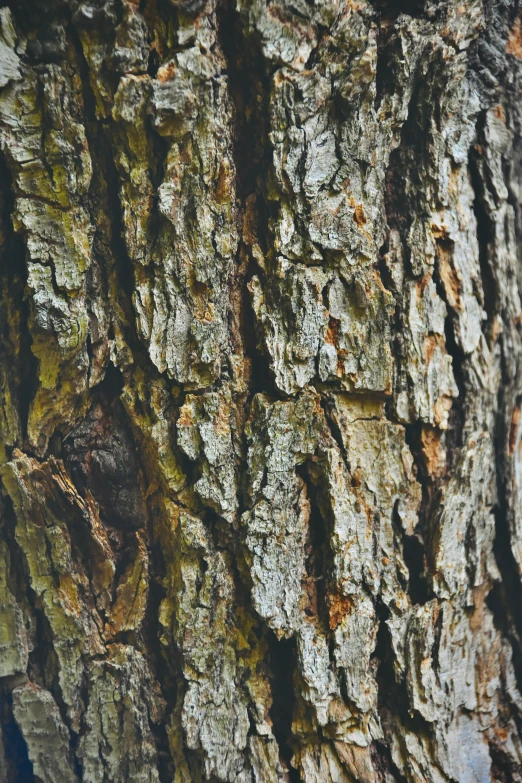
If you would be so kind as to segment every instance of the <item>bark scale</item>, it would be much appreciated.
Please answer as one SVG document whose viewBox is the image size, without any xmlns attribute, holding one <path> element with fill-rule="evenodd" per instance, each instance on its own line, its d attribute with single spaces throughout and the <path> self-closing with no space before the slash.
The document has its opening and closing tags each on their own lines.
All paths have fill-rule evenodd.
<svg viewBox="0 0 522 783">
<path fill-rule="evenodd" d="M 1 517 L 0 522 L 0 780 L 52 783 L 293 783 L 522 781 L 522 420 L 522 128 L 522 13 L 516 0 L 392 0 L 14 0 L 0 9 L 0 394 Z"/>
</svg>

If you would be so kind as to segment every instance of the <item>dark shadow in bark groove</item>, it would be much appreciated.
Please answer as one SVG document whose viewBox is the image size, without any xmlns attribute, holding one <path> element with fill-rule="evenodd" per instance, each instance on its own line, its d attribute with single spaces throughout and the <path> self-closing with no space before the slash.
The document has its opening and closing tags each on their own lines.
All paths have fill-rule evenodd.
<svg viewBox="0 0 522 783">
<path fill-rule="evenodd" d="M 515 765 L 512 760 L 499 744 L 494 744 L 490 741 L 489 748 L 489 752 L 491 759 L 491 779 L 497 783 L 517 783 L 520 779 L 520 774 L 521 770 L 520 765 Z"/>
<path fill-rule="evenodd" d="M 409 572 L 409 578 L 408 593 L 414 605 L 425 605 L 433 596 L 430 590 L 426 572 L 426 554 L 424 544 L 416 535 L 410 536 L 405 535 L 403 539 L 403 554 L 404 560 Z"/>
<path fill-rule="evenodd" d="M 39 779 L 34 776 L 32 763 L 29 761 L 27 745 L 14 718 L 12 710 L 12 694 L 3 692 L 0 697 L 1 704 L 0 720 L 7 766 L 10 774 L 12 775 L 11 780 L 17 783 L 38 783 Z"/>
<path fill-rule="evenodd" d="M 281 396 L 275 385 L 268 359 L 258 341 L 248 285 L 254 275 L 260 273 L 243 234 L 243 222 L 245 217 L 255 224 L 248 230 L 253 230 L 262 252 L 268 254 L 272 245 L 268 224 L 271 210 L 278 207 L 269 203 L 266 196 L 266 181 L 271 162 L 270 146 L 268 138 L 270 81 L 265 72 L 264 60 L 253 40 L 245 40 L 239 15 L 232 0 L 222 0 L 217 9 L 218 35 L 227 66 L 226 71 L 231 98 L 234 106 L 234 159 L 236 170 L 236 192 L 239 204 L 238 224 L 239 244 L 236 265 L 236 289 L 240 290 L 241 310 L 241 333 L 245 355 L 251 359 L 250 400 L 256 393 L 265 391 L 278 400 Z"/>
<path fill-rule="evenodd" d="M 304 606 L 304 612 L 310 621 L 314 621 L 328 635 L 330 626 L 329 619 L 330 615 L 327 595 L 328 579 L 333 559 L 329 538 L 328 521 L 324 517 L 320 507 L 318 484 L 320 480 L 314 474 L 315 463 L 310 459 L 303 466 L 298 466 L 296 470 L 305 483 L 310 507 L 310 514 L 306 546 L 305 577 L 302 582 L 302 593 L 306 595 L 306 600 Z"/>
<path fill-rule="evenodd" d="M 163 631 L 159 621 L 160 606 L 167 593 L 163 583 L 166 572 L 164 557 L 159 541 L 156 541 L 149 545 L 150 556 L 149 577 L 149 589 L 146 609 L 140 635 L 143 639 L 143 651 L 155 680 L 159 684 L 162 696 L 165 701 L 165 720 L 158 725 L 149 720 L 150 729 L 154 739 L 157 752 L 158 775 L 160 783 L 171 783 L 174 777 L 174 764 L 171 754 L 166 728 L 167 720 L 174 710 L 179 695 L 177 685 L 182 675 L 182 657 L 176 645 L 172 645 L 167 649 L 159 642 Z"/>
<path fill-rule="evenodd" d="M 281 759 L 288 768 L 289 783 L 299 783 L 300 777 L 298 772 L 291 765 L 293 750 L 291 743 L 292 737 L 292 720 L 294 705 L 293 675 L 296 662 L 296 638 L 278 640 L 274 633 L 270 630 L 267 635 L 268 647 L 268 656 L 272 681 L 271 686 L 273 702 L 270 711 L 270 716 L 273 722 L 273 732 L 279 748 Z"/>
<path fill-rule="evenodd" d="M 425 0 L 370 0 L 375 9 L 380 12 L 381 16 L 386 19 L 392 18 L 402 14 L 406 14 L 415 17 L 422 17 L 424 14 Z"/>
<path fill-rule="evenodd" d="M 217 11 L 219 40 L 227 63 L 226 73 L 231 97 L 234 105 L 234 153 L 237 181 L 237 195 L 243 203 L 250 194 L 258 195 L 264 198 L 267 173 L 267 169 L 270 162 L 268 138 L 269 119 L 268 119 L 270 84 L 264 70 L 264 60 L 252 41 L 245 41 L 241 27 L 240 16 L 236 10 L 234 0 L 222 0 Z M 266 221 L 260 221 L 259 229 L 265 228 L 260 239 L 266 239 Z"/>
<path fill-rule="evenodd" d="M 23 362 L 18 360 L 15 349 L 11 343 L 7 312 L 0 312 L 0 325 L 3 332 L 0 344 L 0 360 L 7 364 L 14 363 L 17 369 L 18 381 L 16 392 L 22 437 L 26 438 L 30 405 L 38 388 L 38 371 L 39 363 L 31 350 L 32 339 L 28 328 L 29 314 L 29 305 L 24 291 L 27 280 L 26 250 L 22 235 L 14 231 L 12 220 L 15 204 L 15 198 L 12 178 L 4 154 L 0 152 L 0 180 L 2 191 L 0 199 L 1 212 L 0 217 L 0 229 L 4 234 L 4 244 L 2 254 L 2 273 L 6 278 L 7 292 L 10 301 L 19 314 L 19 335 L 20 345 L 19 356 L 24 358 Z M 6 305 L 2 302 L 2 311 Z"/>
<path fill-rule="evenodd" d="M 112 156 L 111 145 L 104 123 L 96 118 L 95 97 L 90 83 L 89 67 L 84 55 L 81 41 L 75 28 L 72 24 L 66 29 L 76 53 L 76 61 L 82 86 L 82 91 L 85 113 L 85 130 L 94 172 L 89 193 L 91 218 L 96 226 L 96 216 L 101 210 L 107 218 L 109 225 L 109 237 L 99 236 L 100 245 L 108 244 L 110 257 L 106 262 L 115 267 L 118 289 L 118 302 L 124 313 L 124 319 L 119 325 L 123 329 L 127 343 L 131 349 L 133 358 L 137 365 L 144 367 L 154 378 L 160 375 L 140 341 L 137 332 L 132 301 L 134 290 L 134 272 L 133 263 L 128 253 L 124 237 L 124 224 L 119 191 L 119 176 Z"/>
<path fill-rule="evenodd" d="M 148 514 L 143 495 L 143 469 L 136 452 L 135 441 L 126 420 L 124 409 L 117 398 L 110 402 L 101 398 L 94 402 L 88 415 L 64 440 L 63 446 L 67 467 L 79 492 L 83 497 L 89 489 L 99 506 L 101 519 L 108 527 L 127 532 L 145 528 L 148 520 Z"/>
<path fill-rule="evenodd" d="M 480 156 L 476 147 L 470 155 L 469 168 L 474 195 L 473 208 L 477 225 L 477 236 L 479 251 L 479 261 L 484 299 L 483 307 L 487 314 L 487 325 L 491 328 L 493 319 L 498 310 L 498 304 L 495 300 L 497 288 L 492 270 L 489 261 L 489 243 L 494 240 L 493 225 L 483 200 L 484 196 L 484 186 L 479 168 Z M 477 137 L 479 142 L 483 140 L 483 136 L 486 118 L 485 113 L 481 113 L 477 122 Z"/>
<path fill-rule="evenodd" d="M 384 742 L 378 741 L 373 741 L 371 748 L 371 756 L 374 767 L 378 776 L 378 780 L 388 783 L 393 780 L 397 783 L 407 783 L 406 779 L 394 763 L 391 754 L 390 748 Z"/>
<path fill-rule="evenodd" d="M 415 734 L 432 737 L 432 726 L 417 711 L 412 709 L 404 676 L 399 681 L 395 672 L 394 664 L 395 656 L 393 650 L 391 635 L 386 622 L 389 616 L 389 609 L 380 601 L 377 606 L 377 616 L 379 620 L 376 646 L 372 656 L 378 663 L 376 679 L 378 690 L 378 705 L 385 735 L 388 720 L 396 725 L 398 718 L 403 725 Z M 403 783 L 404 779 L 393 763 L 390 755 L 391 770 L 399 783 Z"/>
<path fill-rule="evenodd" d="M 412 537 L 403 536 L 403 555 L 410 574 L 410 597 L 414 603 L 423 604 L 434 597 L 430 585 L 430 573 L 433 569 L 432 557 L 433 551 L 433 512 L 437 507 L 439 496 L 438 483 L 433 482 L 426 469 L 426 463 L 422 448 L 421 436 L 423 425 L 419 422 L 405 425 L 405 440 L 412 455 L 417 472 L 417 476 L 422 492 L 415 533 Z M 416 558 L 421 554 L 419 547 L 422 551 L 423 562 L 421 568 Z M 414 538 L 416 543 L 406 540 L 410 538 Z"/>
<path fill-rule="evenodd" d="M 377 607 L 377 615 L 379 623 L 376 640 L 376 645 L 371 657 L 378 661 L 377 675 L 376 677 L 378 688 L 378 703 L 385 706 L 393 702 L 397 708 L 398 706 L 407 707 L 407 701 L 405 702 L 401 693 L 401 699 L 397 699 L 397 685 L 393 663 L 394 659 L 391 636 L 386 622 L 390 615 L 389 609 L 379 600 Z"/>
<path fill-rule="evenodd" d="M 7 579 L 16 598 L 24 594 L 36 623 L 38 647 L 30 652 L 28 666 L 29 675 L 33 681 L 40 681 L 43 685 L 45 664 L 49 648 L 45 634 L 41 631 L 41 612 L 35 608 L 35 594 L 27 585 L 27 577 L 24 573 L 22 555 L 14 537 L 14 530 L 16 519 L 10 497 L 0 498 L 0 509 L 2 520 L 0 536 L 8 546 L 10 561 L 10 572 Z M 29 760 L 27 746 L 13 715 L 11 690 L 19 683 L 19 678 L 16 676 L 0 679 L 0 731 L 3 736 L 4 750 L 7 766 L 10 776 L 7 780 L 13 783 L 38 783 L 34 776 L 32 764 Z"/>
<path fill-rule="evenodd" d="M 446 306 L 447 312 L 444 325 L 446 351 L 452 359 L 452 371 L 458 390 L 458 396 L 452 400 L 448 423 L 446 444 L 447 456 L 447 472 L 452 472 L 456 466 L 463 443 L 463 430 L 466 416 L 465 411 L 467 384 L 468 362 L 464 353 L 457 343 L 455 331 L 455 318 L 453 308 L 448 302 L 444 286 L 441 279 L 438 258 L 434 264 L 433 277 L 437 293 Z"/>
<path fill-rule="evenodd" d="M 27 673 L 29 681 L 41 686 L 51 693 L 59 710 L 62 721 L 69 731 L 72 761 L 77 764 L 75 753 L 79 738 L 77 733 L 71 728 L 59 681 L 59 664 L 53 645 L 53 634 L 40 599 L 30 585 L 29 571 L 24 554 L 15 538 L 16 517 L 11 499 L 7 495 L 3 500 L 2 514 L 4 518 L 4 525 L 0 530 L 0 534 L 9 547 L 11 569 L 15 590 L 15 597 L 23 595 L 35 625 L 35 637 L 38 641 L 37 645 L 29 651 Z M 4 693 L 8 692 L 7 677 L 4 681 Z M 16 684 L 16 677 L 10 678 L 12 689 Z"/>
<path fill-rule="evenodd" d="M 513 456 L 507 451 L 515 447 L 507 428 L 512 419 L 510 400 L 514 398 L 519 382 L 510 369 L 510 359 L 505 353 L 511 351 L 509 338 L 500 337 L 503 382 L 498 393 L 494 438 L 496 461 L 496 474 L 498 503 L 493 509 L 495 517 L 495 537 L 493 549 L 497 565 L 501 575 L 501 581 L 494 584 L 486 600 L 494 618 L 495 626 L 509 642 L 512 649 L 514 669 L 518 687 L 522 689 L 522 614 L 518 610 L 522 602 L 522 586 L 511 545 L 510 516 L 516 512 L 511 506 L 513 499 L 508 483 L 511 479 L 509 463 Z M 483 149 L 487 147 L 485 135 L 486 113 L 482 112 L 477 123 L 477 137 L 479 143 L 470 156 L 470 170 L 475 198 L 473 206 L 477 222 L 477 234 L 479 245 L 479 260 L 484 293 L 484 305 L 487 315 L 487 326 L 492 329 L 497 315 L 509 322 L 509 312 L 505 312 L 507 303 L 501 300 L 499 286 L 490 256 L 496 241 L 495 227 L 486 200 L 486 192 L 489 186 L 485 174 L 481 171 L 480 158 Z M 521 405 L 520 395 L 515 402 L 515 407 Z"/>
<path fill-rule="evenodd" d="M 162 696 L 166 701 L 165 713 L 166 719 L 173 713 L 178 697 L 176 684 L 179 677 L 177 671 L 182 672 L 181 654 L 174 645 L 170 648 L 167 657 L 166 650 L 160 648 L 159 638 L 160 628 L 158 617 L 160 603 L 165 594 L 158 578 L 152 577 L 150 582 L 148 606 L 142 629 L 143 634 L 147 642 L 146 647 L 146 656 L 154 677 L 160 685 Z M 166 721 L 156 724 L 150 721 L 150 729 L 155 741 L 157 752 L 160 783 L 170 783 L 174 776 L 174 763 L 171 756 L 169 743 L 166 730 Z"/>
<path fill-rule="evenodd" d="M 501 504 L 495 508 L 495 529 L 494 554 L 502 579 L 494 585 L 487 597 L 486 602 L 493 614 L 494 621 L 496 626 L 510 643 L 512 649 L 514 669 L 519 690 L 522 690 L 522 614 L 519 609 L 522 604 L 522 591 L 516 563 L 511 548 L 506 512 Z"/>
</svg>

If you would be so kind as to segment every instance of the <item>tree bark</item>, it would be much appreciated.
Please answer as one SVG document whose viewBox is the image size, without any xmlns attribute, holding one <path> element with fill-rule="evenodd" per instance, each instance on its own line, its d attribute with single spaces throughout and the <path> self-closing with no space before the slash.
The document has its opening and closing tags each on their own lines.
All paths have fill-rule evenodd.
<svg viewBox="0 0 522 783">
<path fill-rule="evenodd" d="M 0 478 L 0 781 L 58 783 L 385 783 L 522 781 L 522 11 L 514 0 L 18 0 L 0 8 Z"/>
</svg>

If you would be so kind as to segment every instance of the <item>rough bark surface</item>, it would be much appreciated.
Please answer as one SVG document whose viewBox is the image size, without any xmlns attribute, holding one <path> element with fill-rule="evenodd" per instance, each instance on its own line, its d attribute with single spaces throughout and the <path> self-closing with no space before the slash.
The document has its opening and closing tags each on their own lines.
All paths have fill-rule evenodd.
<svg viewBox="0 0 522 783">
<path fill-rule="evenodd" d="M 516 0 L 13 0 L 0 8 L 0 782 L 5 783 L 354 783 L 522 782 L 522 11 Z"/>
</svg>

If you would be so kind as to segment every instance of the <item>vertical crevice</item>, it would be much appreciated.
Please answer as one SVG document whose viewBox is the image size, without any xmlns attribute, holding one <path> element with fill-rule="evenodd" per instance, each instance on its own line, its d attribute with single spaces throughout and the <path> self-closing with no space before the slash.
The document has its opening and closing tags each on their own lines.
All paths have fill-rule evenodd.
<svg viewBox="0 0 522 783">
<path fill-rule="evenodd" d="M 456 466 L 459 454 L 464 442 L 464 429 L 466 414 L 468 383 L 467 379 L 468 367 L 468 360 L 462 349 L 458 346 L 455 330 L 455 312 L 448 300 L 445 288 L 441 279 L 438 259 L 436 259 L 433 272 L 433 278 L 439 298 L 444 302 L 447 311 L 444 326 L 445 350 L 452 360 L 452 372 L 458 391 L 458 396 L 452 400 L 446 435 L 447 469 L 450 473 Z"/>
<path fill-rule="evenodd" d="M 496 625 L 511 645 L 513 656 L 513 662 L 519 690 L 522 693 L 522 615 L 518 608 L 522 605 L 522 586 L 518 568 L 511 545 L 511 533 L 509 515 L 515 511 L 509 509 L 508 498 L 512 498 L 512 494 L 507 485 L 510 474 L 505 462 L 512 457 L 505 454 L 508 442 L 508 435 L 505 431 L 504 418 L 507 405 L 502 388 L 499 392 L 499 411 L 497 415 L 495 439 L 497 490 L 498 503 L 493 509 L 495 517 L 495 536 L 493 550 L 501 576 L 500 582 L 495 583 L 487 598 L 488 606 L 492 610 Z"/>
<path fill-rule="evenodd" d="M 232 294 L 233 310 L 231 314 L 232 338 L 235 331 L 240 332 L 243 353 L 251 362 L 251 374 L 249 384 L 249 400 L 256 393 L 264 391 L 276 398 L 280 396 L 274 384 L 267 357 L 259 346 L 248 285 L 254 274 L 260 273 L 252 254 L 252 242 L 256 242 L 263 254 L 270 254 L 271 240 L 269 228 L 270 206 L 267 197 L 267 178 L 271 162 L 269 140 L 269 104 L 270 85 L 263 58 L 254 40 L 245 38 L 240 15 L 233 0 L 221 0 L 217 11 L 218 35 L 226 63 L 226 71 L 233 108 L 233 149 L 236 174 L 236 192 L 238 203 L 238 230 L 239 240 Z"/>
<path fill-rule="evenodd" d="M 404 534 L 402 541 L 402 548 L 404 560 L 409 573 L 408 592 L 411 600 L 414 605 L 425 605 L 433 596 L 427 576 L 427 561 L 426 550 L 423 541 L 416 535 L 409 536 Z"/>
<path fill-rule="evenodd" d="M 269 98 L 269 83 L 263 59 L 254 41 L 246 41 L 240 15 L 233 0 L 221 0 L 217 8 L 217 22 L 218 38 L 225 61 L 225 70 L 233 113 L 233 153 L 236 177 L 238 247 L 231 292 L 230 327 L 231 344 L 234 352 L 241 353 L 251 363 L 247 391 L 239 404 L 245 409 L 241 417 L 240 449 L 245 456 L 249 448 L 242 428 L 255 393 L 265 392 L 274 399 L 280 399 L 267 358 L 259 344 L 248 285 L 253 276 L 261 272 L 254 259 L 253 244 L 257 244 L 261 253 L 270 253 L 269 208 L 266 195 L 266 183 L 270 165 L 268 104 Z M 260 630 L 268 644 L 267 663 L 273 700 L 270 715 L 282 765 L 287 772 L 290 783 L 299 781 L 299 774 L 292 766 L 292 718 L 294 706 L 293 675 L 296 663 L 296 644 L 294 638 L 278 640 L 273 632 L 261 625 Z M 238 567 L 236 557 L 242 558 L 240 548 L 231 541 L 227 545 L 231 552 L 237 600 L 250 612 L 251 600 L 248 576 Z M 240 512 L 248 507 L 247 493 L 248 479 L 246 459 L 242 459 L 238 472 L 240 499 Z"/>
<path fill-rule="evenodd" d="M 384 731 L 384 741 L 375 743 L 373 749 L 372 756 L 377 762 L 377 769 L 392 775 L 398 783 L 404 783 L 404 777 L 392 761 L 389 745 L 389 736 L 396 734 L 398 728 L 405 728 L 415 734 L 423 734 L 431 737 L 431 725 L 417 712 L 412 710 L 405 677 L 398 678 L 395 666 L 395 658 L 390 630 L 386 622 L 389 616 L 389 609 L 380 601 L 377 606 L 378 629 L 376 646 L 371 658 L 377 665 L 376 677 L 378 698 L 378 709 Z"/>
<path fill-rule="evenodd" d="M 138 337 L 134 312 L 133 300 L 135 279 L 133 262 L 128 252 L 124 235 L 124 222 L 120 191 L 120 178 L 114 161 L 110 123 L 96 117 L 95 98 L 90 81 L 89 68 L 78 32 L 72 23 L 67 29 L 76 55 L 75 63 L 81 80 L 85 115 L 85 131 L 93 164 L 93 176 L 89 193 L 89 211 L 96 227 L 94 250 L 105 278 L 104 283 L 109 288 L 108 278 L 113 274 L 116 280 L 115 292 L 123 315 L 119 322 L 132 355 L 133 362 L 144 369 L 151 381 L 161 376 Z M 174 653 L 175 663 L 167 663 L 159 639 L 160 630 L 159 611 L 165 592 L 162 582 L 165 571 L 161 546 L 154 539 L 150 521 L 157 512 L 153 500 L 145 500 L 146 516 L 143 526 L 149 551 L 148 597 L 144 620 L 139 632 L 124 633 L 118 641 L 131 644 L 144 653 L 154 678 L 159 684 L 166 703 L 166 715 L 171 713 L 177 698 L 176 680 L 182 666 Z M 126 374 L 109 362 L 102 380 L 93 390 L 91 408 L 100 401 L 106 409 L 108 420 L 123 432 L 136 455 L 138 471 L 149 479 L 151 486 L 155 478 L 150 476 L 141 461 L 138 444 L 132 423 L 119 400 L 125 384 Z M 156 747 L 159 780 L 163 783 L 173 778 L 173 765 L 165 724 L 154 724 L 151 719 L 149 723 Z M 128 551 L 115 552 L 118 559 L 113 586 L 115 591 L 121 573 L 127 564 Z M 159 185 L 162 174 L 160 161 L 164 155 L 160 154 L 151 164 L 150 174 L 155 186 Z M 154 77 L 159 64 L 159 55 L 152 49 L 148 67 Z M 165 142 L 154 137 L 154 141 L 159 145 Z M 109 295 L 108 290 L 106 307 L 110 308 Z M 118 546 L 119 538 L 114 536 L 114 541 Z M 144 487 L 139 486 L 143 496 Z"/>
<path fill-rule="evenodd" d="M 381 783 L 407 783 L 407 780 L 394 763 L 392 758 L 391 751 L 388 745 L 381 741 L 375 741 L 372 745 L 371 750 L 372 762 L 377 775 L 377 780 Z"/>
<path fill-rule="evenodd" d="M 12 388 L 13 403 L 17 405 L 22 438 L 26 439 L 30 406 L 38 387 L 38 361 L 31 350 L 32 338 L 29 329 L 29 305 L 25 290 L 27 279 L 26 249 L 22 235 L 14 231 L 12 218 L 15 208 L 14 182 L 4 153 L 0 153 L 0 182 L 2 186 L 0 201 L 0 230 L 3 234 L 3 241 L 0 248 L 3 259 L 1 289 L 2 300 L 0 304 L 0 327 L 2 331 L 2 338 L 0 342 L 0 360 L 4 365 L 9 384 Z"/>
<path fill-rule="evenodd" d="M 469 169 L 474 196 L 473 209 L 477 226 L 477 238 L 479 250 L 479 262 L 484 300 L 483 306 L 487 316 L 487 324 L 488 330 L 492 329 L 494 316 L 498 313 L 497 286 L 489 259 L 489 252 L 490 242 L 494 241 L 493 226 L 490 215 L 484 203 L 484 185 L 480 170 L 480 144 L 484 142 L 483 136 L 486 122 L 485 111 L 479 117 L 477 123 L 477 144 L 471 151 L 469 161 Z"/>
<path fill-rule="evenodd" d="M 0 718 L 8 778 L 2 783 L 38 783 L 38 779 L 34 777 L 33 766 L 29 759 L 27 745 L 14 718 L 12 706 L 12 694 L 3 687 L 0 696 Z"/>
<path fill-rule="evenodd" d="M 85 57 L 81 40 L 75 27 L 71 24 L 67 29 L 76 57 L 75 62 L 81 82 L 85 116 L 85 132 L 93 165 L 93 175 L 88 198 L 90 215 L 95 226 L 94 249 L 98 251 L 99 259 L 109 267 L 105 269 L 105 284 L 107 285 L 112 266 L 116 274 L 118 303 L 123 312 L 124 317 L 120 324 L 124 331 L 126 341 L 131 349 L 134 361 L 156 375 L 158 374 L 147 353 L 142 346 L 137 334 L 132 301 L 134 290 L 134 272 L 133 263 L 128 253 L 124 237 L 124 224 L 119 189 L 119 177 L 113 158 L 107 123 L 96 117 L 95 98 L 90 81 L 88 64 Z"/>
<path fill-rule="evenodd" d="M 306 547 L 305 576 L 303 581 L 302 588 L 304 600 L 303 610 L 309 621 L 314 622 L 326 633 L 329 626 L 329 612 L 327 591 L 329 571 L 331 571 L 332 555 L 330 547 L 328 527 L 321 511 L 318 493 L 317 479 L 314 480 L 313 464 L 309 461 L 302 466 L 298 467 L 296 471 L 304 481 L 310 506 L 310 514 Z"/>
<path fill-rule="evenodd" d="M 492 612 L 496 627 L 509 642 L 512 649 L 513 664 L 519 690 L 522 691 L 522 615 L 517 610 L 522 601 L 522 585 L 511 542 L 512 530 L 510 519 L 516 513 L 512 488 L 514 453 L 517 447 L 518 413 L 522 398 L 516 396 L 520 386 L 518 363 L 514 361 L 514 339 L 518 334 L 515 329 L 513 335 L 508 334 L 512 328 L 510 321 L 510 303 L 503 300 L 500 274 L 492 265 L 496 236 L 492 214 L 487 199 L 487 191 L 494 190 L 487 179 L 487 165 L 486 112 L 482 112 L 477 121 L 477 143 L 470 156 L 470 168 L 472 184 L 475 196 L 474 209 L 477 222 L 480 267 L 484 294 L 484 307 L 487 314 L 487 337 L 492 349 L 497 339 L 500 345 L 502 381 L 496 399 L 496 410 L 493 437 L 495 452 L 495 466 L 497 502 L 493 510 L 495 522 L 494 556 L 502 578 L 492 586 L 487 598 L 487 604 Z M 494 335 L 495 323 L 499 318 L 505 325 L 500 335 Z M 515 208 L 514 197 L 511 193 L 511 204 Z M 490 191 L 489 198 L 494 200 L 494 194 Z"/>
<path fill-rule="evenodd" d="M 8 546 L 10 555 L 10 576 L 14 588 L 13 593 L 26 618 L 30 615 L 37 643 L 35 647 L 29 650 L 27 676 L 29 682 L 34 683 L 50 692 L 58 708 L 62 720 L 69 732 L 69 744 L 73 761 L 77 766 L 76 751 L 79 736 L 71 727 L 58 676 L 59 665 L 53 645 L 53 634 L 39 597 L 32 588 L 26 556 L 15 537 L 16 517 L 10 496 L 4 496 L 2 504 L 3 525 L 0 532 Z M 5 698 L 9 707 L 8 711 L 11 721 L 8 732 L 4 736 L 5 750 L 8 757 L 14 755 L 23 775 L 27 767 L 24 761 L 24 752 L 27 753 L 25 743 L 12 714 L 12 704 L 11 689 L 20 683 L 16 677 L 5 678 L 3 688 Z M 20 674 L 21 683 L 25 680 L 25 674 Z M 12 781 L 18 783 L 19 778 L 15 776 Z M 26 780 L 33 781 L 32 775 Z M 38 783 L 40 778 L 33 778 Z"/>
<path fill-rule="evenodd" d="M 293 753 L 292 740 L 292 722 L 294 706 L 294 680 L 293 675 L 296 663 L 296 645 L 295 638 L 278 640 L 273 632 L 269 631 L 267 635 L 268 647 L 268 658 L 272 680 L 272 706 L 270 710 L 270 715 L 273 725 L 273 733 L 279 748 L 281 760 L 287 769 L 289 783 L 299 783 L 300 777 L 298 772 L 292 767 L 291 762 Z"/>
<path fill-rule="evenodd" d="M 175 648 L 167 655 L 160 642 L 161 632 L 161 627 L 159 619 L 161 603 L 166 598 L 166 590 L 163 584 L 165 574 L 164 557 L 159 544 L 155 543 L 151 548 L 150 558 L 151 568 L 149 575 L 149 590 L 146 610 L 141 631 L 149 665 L 157 682 L 160 683 L 162 695 L 165 701 L 165 715 L 170 716 L 174 710 L 178 697 L 177 683 L 182 667 L 181 655 Z M 154 738 L 157 751 L 158 767 L 158 774 L 160 783 L 170 783 L 174 778 L 174 763 L 171 755 L 165 722 L 156 724 L 151 721 L 150 726 Z"/>
<path fill-rule="evenodd" d="M 405 14 L 414 17 L 422 17 L 425 9 L 425 0 L 371 0 L 372 5 L 381 15 L 384 19 L 393 19 L 401 14 Z"/>
</svg>

